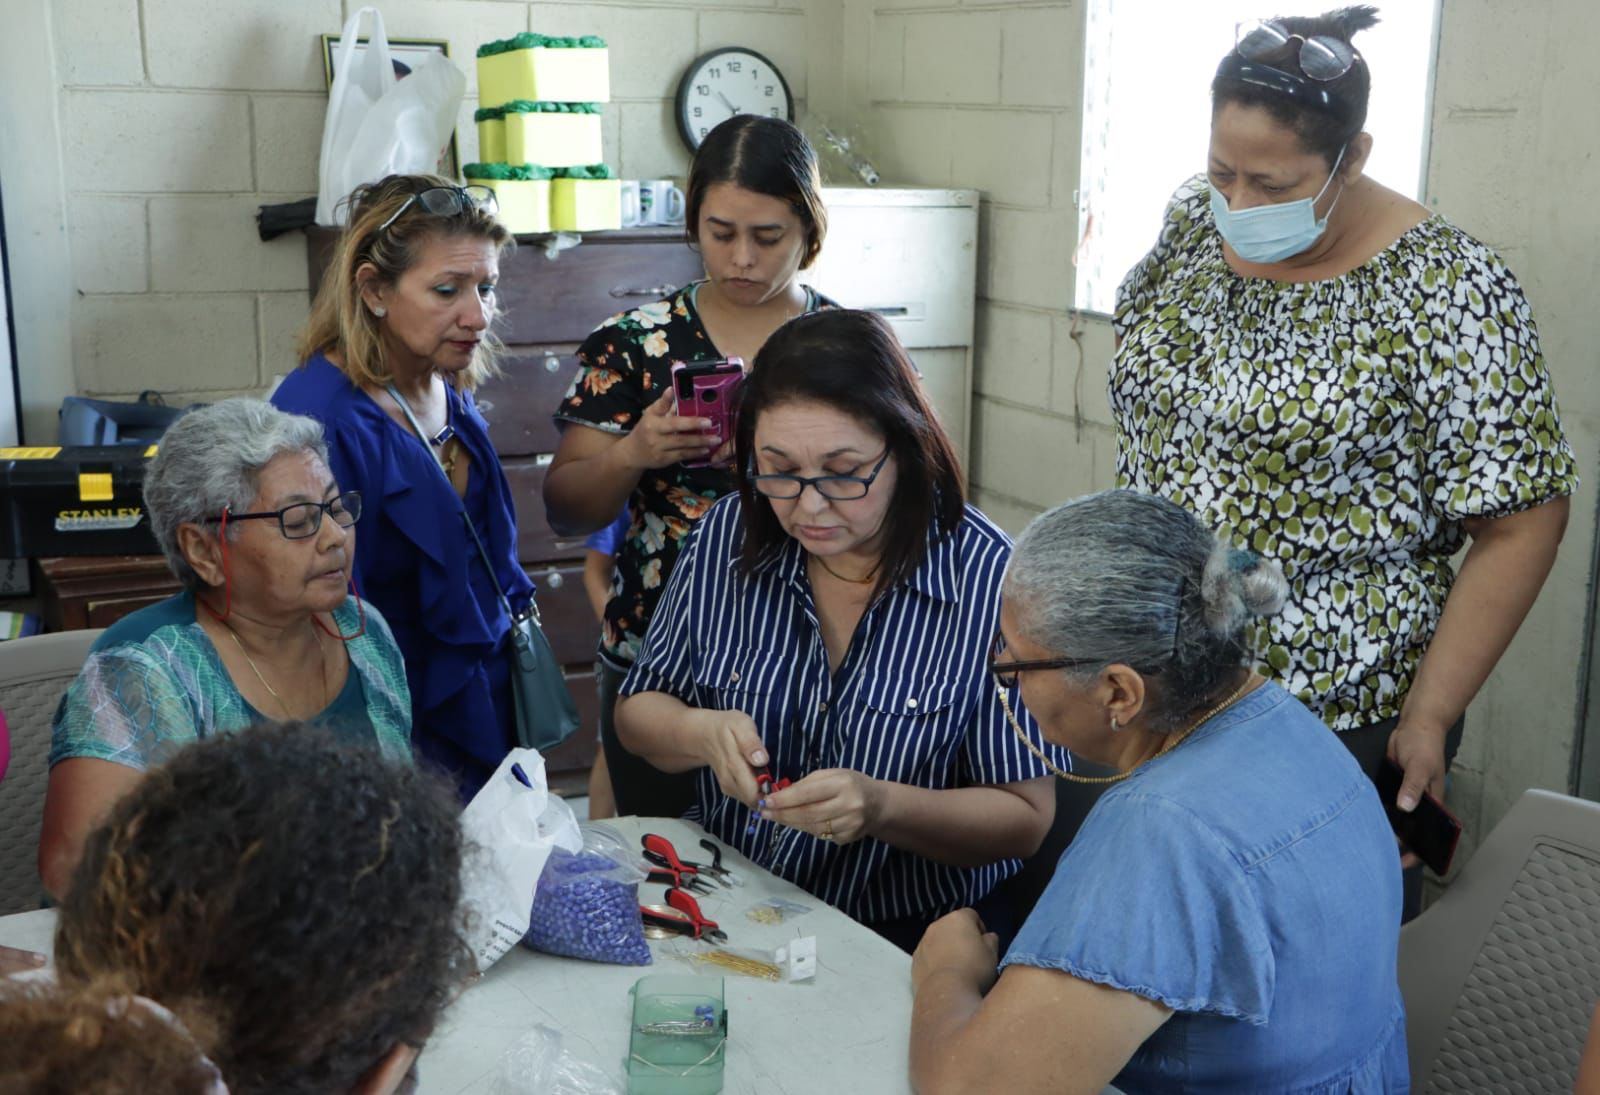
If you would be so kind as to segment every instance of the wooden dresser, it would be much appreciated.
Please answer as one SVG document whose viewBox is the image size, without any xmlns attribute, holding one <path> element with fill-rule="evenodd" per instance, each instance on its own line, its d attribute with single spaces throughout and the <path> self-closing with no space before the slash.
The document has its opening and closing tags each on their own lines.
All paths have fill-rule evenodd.
<svg viewBox="0 0 1600 1095">
<path fill-rule="evenodd" d="M 659 298 L 703 274 L 701 260 L 685 243 L 682 229 L 643 229 L 587 234 L 582 245 L 549 256 L 545 237 L 519 237 L 517 248 L 502 260 L 499 293 L 503 316 L 495 328 L 507 350 L 502 375 L 479 389 L 475 396 L 510 483 L 518 518 L 520 562 L 538 587 L 537 598 L 547 636 L 567 672 L 569 686 L 584 718 L 584 728 L 545 758 L 552 786 L 563 792 L 581 791 L 596 750 L 598 702 L 593 666 L 599 628 L 582 585 L 584 538 L 557 537 L 547 522 L 541 489 L 559 437 L 551 416 L 575 376 L 577 346 L 608 316 Z M 336 234 L 327 229 L 308 230 L 308 261 L 314 294 Z"/>
</svg>

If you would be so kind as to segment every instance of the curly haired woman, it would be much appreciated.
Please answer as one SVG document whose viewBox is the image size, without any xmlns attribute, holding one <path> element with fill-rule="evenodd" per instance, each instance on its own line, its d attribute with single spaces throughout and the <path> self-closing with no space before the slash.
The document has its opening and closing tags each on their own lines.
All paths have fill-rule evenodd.
<svg viewBox="0 0 1600 1095">
<path fill-rule="evenodd" d="M 59 914 L 55 948 L 58 975 L 68 988 L 96 981 L 156 1001 L 183 1021 L 234 1093 L 391 1092 L 399 1087 L 444 1006 L 472 967 L 457 920 L 462 841 L 452 789 L 415 769 L 338 742 L 309 725 L 288 723 L 224 736 L 193 745 L 144 778 L 91 837 Z"/>
</svg>

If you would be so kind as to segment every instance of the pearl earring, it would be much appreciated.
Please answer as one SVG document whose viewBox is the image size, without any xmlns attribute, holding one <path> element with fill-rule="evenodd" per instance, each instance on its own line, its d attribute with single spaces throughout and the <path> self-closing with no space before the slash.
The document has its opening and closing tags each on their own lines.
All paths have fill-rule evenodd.
<svg viewBox="0 0 1600 1095">
<path fill-rule="evenodd" d="M 1113 732 L 1119 731 L 1121 727 L 1118 719 L 1114 715 L 1110 720 L 1110 727 Z"/>
<path fill-rule="evenodd" d="M 386 309 L 381 306 L 373 306 L 371 310 L 375 317 L 380 318 L 384 318 L 386 315 Z"/>
</svg>

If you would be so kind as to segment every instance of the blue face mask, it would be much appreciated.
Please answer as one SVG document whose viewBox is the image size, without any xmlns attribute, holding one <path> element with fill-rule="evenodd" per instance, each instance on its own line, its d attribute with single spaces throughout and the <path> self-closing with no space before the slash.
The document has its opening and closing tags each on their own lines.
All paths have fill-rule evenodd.
<svg viewBox="0 0 1600 1095">
<path fill-rule="evenodd" d="M 1242 260 L 1269 265 L 1305 251 L 1323 235 L 1338 197 L 1320 222 L 1316 217 L 1314 208 L 1334 179 L 1343 155 L 1342 149 L 1329 177 L 1316 197 L 1281 203 L 1262 205 L 1238 211 L 1230 210 L 1225 198 L 1215 187 L 1211 187 L 1210 204 L 1218 231 Z"/>
</svg>

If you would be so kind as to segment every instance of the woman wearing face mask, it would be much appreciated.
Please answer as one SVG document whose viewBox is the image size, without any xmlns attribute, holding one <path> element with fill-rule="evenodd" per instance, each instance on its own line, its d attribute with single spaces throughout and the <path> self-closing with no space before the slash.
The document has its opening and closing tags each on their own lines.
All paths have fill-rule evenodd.
<svg viewBox="0 0 1600 1095">
<path fill-rule="evenodd" d="M 1350 37 L 1377 22 L 1373 7 L 1241 26 L 1238 43 L 1215 72 L 1208 174 L 1181 187 L 1167 212 L 1160 240 L 1119 289 L 1111 396 L 1118 431 L 1121 484 L 1165 496 L 1280 562 L 1290 582 L 1289 605 L 1252 635 L 1270 673 L 1335 729 L 1371 776 L 1387 755 L 1405 771 L 1398 806 L 1410 810 L 1425 790 L 1442 797 L 1445 769 L 1460 739 L 1462 714 L 1512 638 L 1552 566 L 1577 478 L 1560 425 L 1528 302 L 1510 271 L 1492 251 L 1435 213 L 1363 175 L 1373 141 L 1363 130 L 1371 75 Z M 1471 542 L 1458 576 L 1450 556 Z M 1419 894 L 1420 876 L 1411 871 L 1407 905 Z"/>
<path fill-rule="evenodd" d="M 697 818 L 718 838 L 909 949 L 930 921 L 962 904 L 977 904 L 993 928 L 1006 914 L 985 898 L 1037 848 L 1054 814 L 1045 768 L 1008 729 L 986 657 L 996 626 L 1000 580 L 1011 551 L 1008 537 L 965 503 L 960 468 L 908 358 L 885 321 L 871 313 L 837 310 L 796 319 L 771 336 L 750 376 L 737 433 L 737 459 L 746 473 L 737 494 L 713 506 L 681 556 L 616 711 L 621 741 L 663 770 L 695 774 Z"/>
<path fill-rule="evenodd" d="M 632 521 L 615 559 L 616 588 L 606 609 L 598 665 L 601 694 L 600 729 L 619 814 L 674 817 L 688 807 L 693 794 L 689 780 L 669 777 L 620 747 L 611 718 L 618 686 L 638 653 L 657 602 L 692 527 L 716 499 L 734 490 L 735 478 L 724 459 L 690 467 L 727 453 L 729 437 L 715 443 L 703 433 L 707 420 L 676 415 L 669 377 L 674 363 L 736 357 L 751 363 L 773 330 L 797 315 L 835 306 L 796 279 L 819 255 L 827 228 L 816 158 L 801 132 L 783 120 L 743 115 L 716 126 L 697 151 L 686 188 L 686 222 L 690 239 L 704 257 L 706 277 L 655 303 L 609 318 L 579 349 L 580 374 L 555 415 L 564 430 L 543 490 L 551 526 L 575 535 L 602 529 L 626 508 Z"/>
<path fill-rule="evenodd" d="M 327 432 L 330 466 L 341 485 L 363 493 L 365 535 L 357 545 L 355 575 L 362 591 L 387 616 L 404 656 L 413 704 L 413 738 L 418 754 L 456 779 L 463 798 L 470 798 L 516 741 L 515 711 L 504 645 L 510 624 L 496 588 L 518 609 L 527 604 L 534 588 L 516 559 L 517 530 L 510 489 L 471 393 L 494 370 L 491 334 L 499 258 L 512 236 L 496 218 L 493 192 L 432 176 L 392 176 L 360 188 L 349 199 L 349 218 L 298 344 L 303 362 L 271 396 L 278 407 L 319 419 Z M 464 509 L 495 568 L 492 576 L 461 516 Z M 407 411 L 430 440 L 419 438 Z"/>
</svg>

